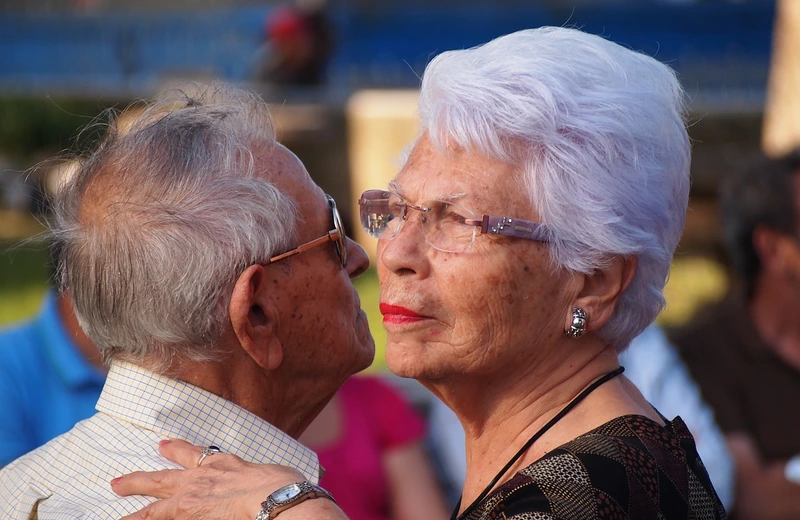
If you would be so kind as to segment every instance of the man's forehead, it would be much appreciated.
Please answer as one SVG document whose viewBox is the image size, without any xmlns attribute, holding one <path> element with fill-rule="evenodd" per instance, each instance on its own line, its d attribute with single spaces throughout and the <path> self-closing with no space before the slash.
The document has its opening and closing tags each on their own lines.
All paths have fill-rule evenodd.
<svg viewBox="0 0 800 520">
<path fill-rule="evenodd" d="M 276 142 L 269 146 L 265 146 L 259 149 L 257 153 L 256 161 L 260 161 L 258 167 L 260 174 L 282 193 L 293 201 L 297 210 L 297 215 L 300 220 L 305 222 L 320 218 L 327 218 L 328 205 L 323 191 L 311 178 L 301 160 L 290 150 L 282 144 Z"/>
<path fill-rule="evenodd" d="M 312 197 L 311 192 L 321 191 L 311 178 L 303 164 L 297 156 L 284 146 L 276 143 L 274 147 L 260 151 L 255 159 L 257 163 L 257 169 L 262 177 L 272 183 L 276 188 L 300 202 Z"/>
<path fill-rule="evenodd" d="M 298 157 L 290 150 L 280 143 L 270 143 L 257 147 L 255 160 L 260 162 L 261 168 L 267 176 L 275 175 L 277 177 L 289 175 L 296 175 L 301 172 L 305 173 L 305 167 Z"/>
</svg>

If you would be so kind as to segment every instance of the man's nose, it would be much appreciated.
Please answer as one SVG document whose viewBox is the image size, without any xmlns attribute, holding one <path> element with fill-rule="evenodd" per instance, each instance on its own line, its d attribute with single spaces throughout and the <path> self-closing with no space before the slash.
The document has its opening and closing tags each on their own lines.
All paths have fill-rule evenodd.
<svg viewBox="0 0 800 520">
<path fill-rule="evenodd" d="M 346 269 L 350 278 L 356 278 L 365 272 L 369 266 L 369 258 L 365 250 L 361 245 L 349 238 L 347 238 L 347 260 Z"/>
</svg>

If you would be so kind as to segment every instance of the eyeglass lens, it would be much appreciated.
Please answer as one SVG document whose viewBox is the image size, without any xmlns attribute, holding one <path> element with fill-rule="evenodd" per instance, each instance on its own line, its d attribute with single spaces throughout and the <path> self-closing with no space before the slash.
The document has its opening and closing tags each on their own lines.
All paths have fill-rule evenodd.
<svg viewBox="0 0 800 520">
<path fill-rule="evenodd" d="M 346 233 L 341 218 L 333 198 L 328 195 L 328 200 L 331 207 L 333 219 L 334 227 L 338 233 L 338 238 L 334 243 L 334 247 L 338 256 L 343 266 L 346 266 L 347 258 L 346 239 L 347 241 Z"/>
<path fill-rule="evenodd" d="M 463 252 L 470 248 L 474 240 L 477 227 L 465 223 L 465 220 L 475 218 L 472 212 L 456 204 L 444 201 L 432 201 L 420 206 L 410 205 L 395 193 L 379 190 L 369 190 L 363 194 L 359 202 L 361 223 L 366 232 L 376 238 L 391 238 L 397 235 L 402 227 L 404 221 L 410 217 L 410 211 L 419 211 L 422 229 L 428 243 L 435 248 L 447 252 Z"/>
</svg>

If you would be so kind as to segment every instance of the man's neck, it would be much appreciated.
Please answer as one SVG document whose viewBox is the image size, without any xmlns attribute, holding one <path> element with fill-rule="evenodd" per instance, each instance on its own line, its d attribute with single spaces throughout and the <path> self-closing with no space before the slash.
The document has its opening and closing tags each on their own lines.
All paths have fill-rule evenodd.
<svg viewBox="0 0 800 520">
<path fill-rule="evenodd" d="M 310 392 L 306 395 L 297 396 L 291 392 L 296 386 L 305 387 L 302 382 L 286 380 L 286 374 L 277 372 L 267 373 L 258 365 L 239 346 L 231 346 L 230 351 L 221 362 L 198 362 L 183 360 L 169 371 L 172 377 L 201 388 L 236 404 L 297 439 L 326 404 L 333 394 L 323 398 L 320 393 Z"/>
<path fill-rule="evenodd" d="M 757 332 L 765 345 L 787 364 L 800 372 L 800 321 L 795 298 L 789 297 L 786 293 L 791 289 L 786 287 L 784 282 L 765 278 L 760 280 L 753 296 L 748 305 L 748 311 Z"/>
<path fill-rule="evenodd" d="M 182 359 L 168 370 L 169 375 L 174 378 L 203 389 L 227 400 L 247 410 L 266 421 L 285 431 L 285 425 L 277 424 L 277 397 L 273 395 L 272 390 L 265 380 L 263 373 L 255 363 L 248 363 L 247 358 L 230 353 L 225 356 L 223 360 L 203 362 Z"/>
</svg>

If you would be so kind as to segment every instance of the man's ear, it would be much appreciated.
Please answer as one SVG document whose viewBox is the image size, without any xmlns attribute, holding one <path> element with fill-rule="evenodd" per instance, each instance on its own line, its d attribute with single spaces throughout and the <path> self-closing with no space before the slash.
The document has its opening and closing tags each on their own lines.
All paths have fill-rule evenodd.
<svg viewBox="0 0 800 520">
<path fill-rule="evenodd" d="M 573 302 L 572 307 L 583 309 L 587 315 L 586 331 L 596 331 L 606 324 L 610 319 L 621 295 L 631 282 L 636 272 L 637 262 L 636 257 L 618 257 L 613 258 L 607 268 L 596 270 L 593 274 L 583 275 L 583 285 Z M 570 308 L 566 317 L 566 331 L 572 323 L 572 308 Z"/>
<path fill-rule="evenodd" d="M 281 365 L 283 358 L 283 347 L 276 333 L 278 326 L 278 311 L 267 288 L 265 267 L 258 265 L 252 265 L 245 270 L 236 281 L 232 294 L 229 310 L 233 330 L 243 350 L 260 366 L 266 370 L 275 370 Z"/>
</svg>

